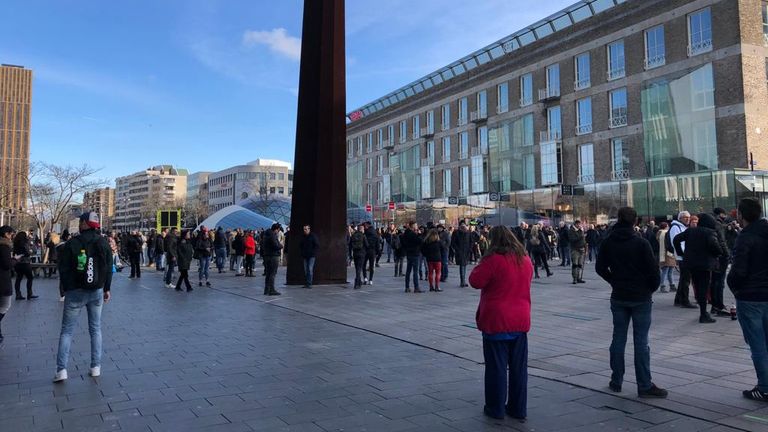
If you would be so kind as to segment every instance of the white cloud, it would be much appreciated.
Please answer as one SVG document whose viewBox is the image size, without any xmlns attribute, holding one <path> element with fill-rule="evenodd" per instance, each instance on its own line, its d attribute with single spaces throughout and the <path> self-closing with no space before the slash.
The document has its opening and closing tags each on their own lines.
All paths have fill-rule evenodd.
<svg viewBox="0 0 768 432">
<path fill-rule="evenodd" d="M 249 47 L 260 45 L 267 46 L 270 50 L 291 60 L 299 61 L 301 56 L 301 40 L 288 34 L 287 30 L 283 28 L 278 28 L 268 31 L 259 31 L 249 30 L 245 31 L 242 38 L 242 42 L 244 46 Z"/>
</svg>

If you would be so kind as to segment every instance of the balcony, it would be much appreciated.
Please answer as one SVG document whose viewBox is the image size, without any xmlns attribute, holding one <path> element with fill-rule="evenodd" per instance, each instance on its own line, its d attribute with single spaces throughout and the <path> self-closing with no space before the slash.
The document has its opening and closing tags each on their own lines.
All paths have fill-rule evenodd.
<svg viewBox="0 0 768 432">
<path fill-rule="evenodd" d="M 562 140 L 562 131 L 540 131 L 540 143 L 553 142 L 558 142 Z"/>
<path fill-rule="evenodd" d="M 610 128 L 614 128 L 627 126 L 627 115 L 625 114 L 612 114 L 610 120 Z"/>
<path fill-rule="evenodd" d="M 434 135 L 434 128 L 430 128 L 426 127 L 427 128 L 421 128 L 420 133 L 421 131 L 420 135 L 421 137 L 426 138 L 433 137 Z"/>
<path fill-rule="evenodd" d="M 645 60 L 645 69 L 647 70 L 651 69 L 665 65 L 665 55 L 661 54 L 653 57 L 647 58 Z"/>
<path fill-rule="evenodd" d="M 466 151 L 460 151 L 458 155 L 458 159 L 461 160 L 466 160 L 468 157 L 468 152 Z"/>
<path fill-rule="evenodd" d="M 613 181 L 628 180 L 630 179 L 630 174 L 628 169 L 623 169 L 621 170 L 612 171 L 611 173 L 611 177 Z"/>
<path fill-rule="evenodd" d="M 710 39 L 703 39 L 705 40 L 698 41 L 689 45 L 688 48 L 688 53 L 689 57 L 701 54 L 707 52 L 712 51 L 713 47 L 712 40 Z"/>
<path fill-rule="evenodd" d="M 449 129 L 450 129 L 450 124 L 444 123 L 445 124 L 441 124 L 441 131 L 445 131 Z"/>
<path fill-rule="evenodd" d="M 434 156 L 430 156 L 432 157 L 429 157 L 421 159 L 421 166 L 423 167 L 425 166 L 430 167 L 434 166 Z"/>
<path fill-rule="evenodd" d="M 529 96 L 525 96 L 521 97 L 520 102 L 520 107 L 524 107 L 527 106 L 532 105 L 533 101 L 532 102 L 532 98 L 529 94 Z"/>
<path fill-rule="evenodd" d="M 394 149 L 395 146 L 393 137 L 389 137 L 388 139 L 383 141 L 382 144 L 384 149 L 389 150 Z"/>
<path fill-rule="evenodd" d="M 582 185 L 595 183 L 594 182 L 594 175 L 592 174 L 589 174 L 585 175 L 579 175 L 577 178 L 577 183 Z"/>
<path fill-rule="evenodd" d="M 625 77 L 626 73 L 624 66 L 619 68 L 611 70 L 608 70 L 608 80 L 610 81 L 618 79 Z"/>
<path fill-rule="evenodd" d="M 474 157 L 485 155 L 487 154 L 487 149 L 484 149 L 480 147 L 472 147 L 471 150 L 471 156 Z"/>
<path fill-rule="evenodd" d="M 588 124 L 580 125 L 576 126 L 576 135 L 582 135 L 592 133 L 592 123 Z"/>
<path fill-rule="evenodd" d="M 574 90 L 577 90 L 576 91 L 585 89 L 591 87 L 591 80 L 588 78 L 584 79 L 574 81 Z"/>
<path fill-rule="evenodd" d="M 468 121 L 466 117 L 459 117 L 457 122 L 457 126 L 462 127 L 460 126 L 465 126 L 468 122 Z"/>
<path fill-rule="evenodd" d="M 481 111 L 477 110 L 470 113 L 470 121 L 474 123 L 482 123 L 487 121 L 487 113 L 485 110 Z"/>
<path fill-rule="evenodd" d="M 496 113 L 499 114 L 505 113 L 509 111 L 509 106 L 507 105 L 497 105 L 496 109 Z"/>
<path fill-rule="evenodd" d="M 443 154 L 441 159 L 442 163 L 450 163 L 451 161 L 451 159 L 450 154 Z"/>
<path fill-rule="evenodd" d="M 403 144 L 407 142 L 407 133 L 405 134 L 401 134 L 399 138 L 399 143 Z"/>
<path fill-rule="evenodd" d="M 543 89 L 539 89 L 539 101 L 543 102 L 553 100 L 560 99 L 560 88 L 545 88 Z"/>
<path fill-rule="evenodd" d="M 389 167 L 385 167 L 381 169 L 381 176 L 386 176 L 390 175 L 390 169 Z"/>
</svg>

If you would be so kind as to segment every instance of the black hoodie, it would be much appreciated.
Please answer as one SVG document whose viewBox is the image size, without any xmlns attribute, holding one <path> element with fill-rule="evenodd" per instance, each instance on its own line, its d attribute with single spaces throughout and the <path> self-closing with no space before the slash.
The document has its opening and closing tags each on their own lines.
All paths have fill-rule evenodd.
<svg viewBox="0 0 768 432">
<path fill-rule="evenodd" d="M 679 256 L 683 256 L 683 262 L 687 269 L 699 271 L 716 271 L 719 267 L 718 257 L 726 253 L 722 249 L 715 230 L 716 224 L 713 216 L 708 214 L 703 213 L 699 215 L 699 222 L 697 227 L 689 228 L 683 232 L 675 236 L 673 244 Z M 681 246 L 681 242 L 685 242 L 685 249 L 683 254 Z"/>
<path fill-rule="evenodd" d="M 732 266 L 727 278 L 728 284 L 736 299 L 743 301 L 768 302 L 768 267 L 765 263 L 765 258 L 768 254 L 768 221 L 761 219 L 745 227 L 736 239 L 732 260 Z"/>
<path fill-rule="evenodd" d="M 633 225 L 617 223 L 602 242 L 596 264 L 596 272 L 612 286 L 611 300 L 637 302 L 650 301 L 653 293 L 657 290 L 660 283 L 660 275 L 658 265 L 648 242 L 635 231 Z"/>
</svg>

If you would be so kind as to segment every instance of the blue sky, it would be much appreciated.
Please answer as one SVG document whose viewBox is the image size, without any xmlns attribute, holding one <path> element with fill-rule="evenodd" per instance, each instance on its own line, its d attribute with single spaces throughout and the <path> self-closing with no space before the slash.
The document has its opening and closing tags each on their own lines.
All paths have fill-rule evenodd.
<svg viewBox="0 0 768 432">
<path fill-rule="evenodd" d="M 136 0 L 121 2 L 89 0 L 3 0 L 3 23 L 0 27 L 0 63 L 21 64 L 34 71 L 31 159 L 64 164 L 86 162 L 102 169 L 101 177 L 112 178 L 165 162 L 195 171 L 220 169 L 259 158 L 293 160 L 302 10 L 301 0 Z M 575 2 L 571 0 L 419 0 L 347 0 L 348 112 Z"/>
</svg>

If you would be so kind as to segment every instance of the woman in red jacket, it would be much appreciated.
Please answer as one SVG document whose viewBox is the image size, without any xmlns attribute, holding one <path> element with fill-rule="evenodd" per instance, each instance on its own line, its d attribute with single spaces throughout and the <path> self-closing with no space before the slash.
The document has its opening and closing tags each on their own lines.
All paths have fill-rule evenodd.
<svg viewBox="0 0 768 432">
<path fill-rule="evenodd" d="M 245 265 L 245 277 L 253 277 L 253 270 L 255 262 L 256 247 L 256 243 L 253 235 L 253 231 L 249 230 L 246 233 L 244 241 Z"/>
<path fill-rule="evenodd" d="M 490 247 L 481 261 L 470 274 L 469 281 L 471 286 L 482 291 L 476 317 L 477 328 L 482 331 L 485 363 L 485 401 L 484 413 L 491 418 L 503 419 L 505 412 L 512 417 L 524 421 L 527 415 L 527 334 L 530 329 L 531 305 L 530 295 L 533 267 L 524 247 L 507 227 L 499 226 L 490 230 Z"/>
</svg>

